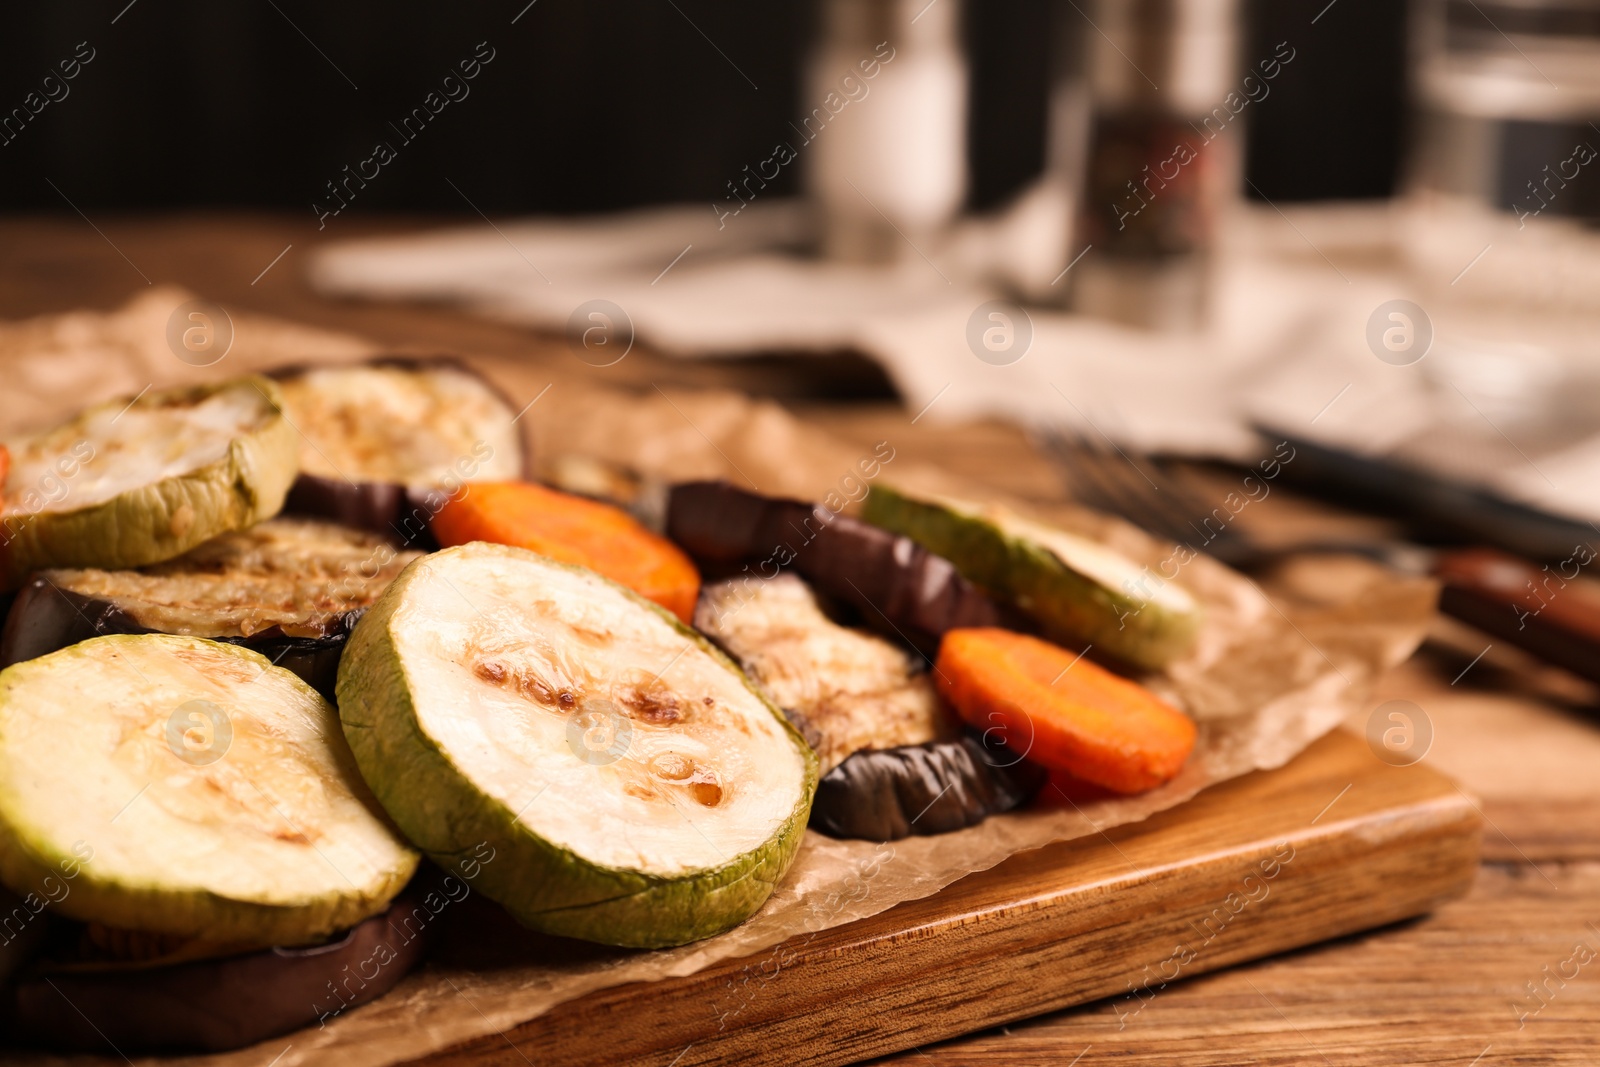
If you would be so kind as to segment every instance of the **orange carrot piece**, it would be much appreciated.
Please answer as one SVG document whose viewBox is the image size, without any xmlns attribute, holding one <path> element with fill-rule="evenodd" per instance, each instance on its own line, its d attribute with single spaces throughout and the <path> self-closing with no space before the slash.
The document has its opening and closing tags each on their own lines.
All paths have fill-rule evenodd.
<svg viewBox="0 0 1600 1067">
<path fill-rule="evenodd" d="M 1176 775 L 1193 749 L 1197 728 L 1189 718 L 1141 686 L 1043 640 L 1000 628 L 951 629 L 943 636 L 936 664 L 936 683 L 966 722 L 982 730 L 994 729 L 1007 744 L 1036 762 L 1122 794 L 1146 791 Z"/>
<path fill-rule="evenodd" d="M 443 548 L 479 540 L 525 548 L 558 560 L 587 567 L 631 589 L 688 622 L 692 619 L 701 579 L 692 561 L 674 544 L 648 530 L 620 508 L 530 483 L 471 483 L 462 495 L 448 502 L 432 520 L 432 531 Z"/>
</svg>

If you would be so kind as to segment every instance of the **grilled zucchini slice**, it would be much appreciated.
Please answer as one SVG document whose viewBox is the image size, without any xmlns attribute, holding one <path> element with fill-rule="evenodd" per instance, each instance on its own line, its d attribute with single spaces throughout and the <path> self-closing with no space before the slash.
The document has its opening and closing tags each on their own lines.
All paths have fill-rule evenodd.
<svg viewBox="0 0 1600 1067">
<path fill-rule="evenodd" d="M 346 734 L 372 790 L 412 841 L 443 864 L 485 843 L 495 852 L 475 884 L 521 922 L 540 931 L 623 946 L 662 947 L 709 937 L 741 922 L 759 909 L 790 865 L 802 838 L 816 783 L 816 758 L 783 717 L 724 656 L 667 612 L 597 574 L 518 548 L 473 542 L 413 562 L 356 626 L 340 665 L 337 693 Z"/>
<path fill-rule="evenodd" d="M 333 709 L 300 679 L 247 649 L 196 638 L 153 634 L 98 637 L 0 672 L 0 881 L 19 893 L 34 892 L 68 863 L 78 871 L 70 891 L 53 906 L 62 915 L 110 927 L 232 945 L 296 945 L 315 941 L 379 912 L 410 878 L 419 859 L 380 815 L 354 766 Z"/>
<path fill-rule="evenodd" d="M 909 538 L 951 561 L 967 578 L 1031 616 L 1052 639 L 1079 646 L 1089 645 L 1136 668 L 1156 670 L 1187 652 L 1198 634 L 1204 613 L 1198 603 L 1183 587 L 1150 574 L 1126 557 L 1095 541 L 1019 516 L 1005 508 L 939 498 L 916 498 L 882 485 L 873 487 L 865 501 L 863 515 L 869 521 Z"/>
<path fill-rule="evenodd" d="M 213 385 L 153 392 L 92 407 L 65 424 L 24 439 L 8 441 L 12 462 L 3 493 L 4 579 L 8 588 L 17 588 L 28 574 L 49 567 L 137 567 L 170 559 L 219 534 L 252 525 L 277 513 L 297 470 L 295 430 L 282 417 L 280 393 L 266 378 L 248 377 Z"/>
</svg>

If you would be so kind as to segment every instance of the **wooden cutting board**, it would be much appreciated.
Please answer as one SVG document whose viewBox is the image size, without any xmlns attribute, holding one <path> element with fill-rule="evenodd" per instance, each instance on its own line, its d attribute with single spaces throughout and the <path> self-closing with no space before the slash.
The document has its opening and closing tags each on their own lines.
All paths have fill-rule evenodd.
<svg viewBox="0 0 1600 1067">
<path fill-rule="evenodd" d="M 1022 854 L 922 900 L 684 978 L 604 989 L 494 1036 L 459 1046 L 417 1063 L 460 1065 L 604 1065 L 843 1064 L 914 1047 L 1104 997 L 1107 1027 L 1125 1025 L 1171 981 L 1420 914 L 1467 891 L 1477 867 L 1482 823 L 1476 803 L 1447 779 L 1422 765 L 1396 769 L 1377 759 L 1362 739 L 1341 729 L 1318 742 L 1286 767 L 1225 783 L 1146 822 Z"/>
</svg>

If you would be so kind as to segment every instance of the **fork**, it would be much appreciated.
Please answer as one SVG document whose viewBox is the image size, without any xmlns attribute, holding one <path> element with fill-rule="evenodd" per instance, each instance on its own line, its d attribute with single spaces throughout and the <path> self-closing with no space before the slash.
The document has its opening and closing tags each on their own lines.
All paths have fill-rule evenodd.
<svg viewBox="0 0 1600 1067">
<path fill-rule="evenodd" d="M 1398 542 L 1354 539 L 1304 542 L 1281 546 L 1262 544 L 1235 523 L 1228 510 L 1205 501 L 1193 483 L 1168 465 L 1135 450 L 1131 452 L 1093 428 L 1085 433 L 1065 426 L 1032 431 L 1033 441 L 1053 463 L 1074 498 L 1091 507 L 1117 515 L 1163 539 L 1186 544 L 1238 570 L 1251 571 L 1293 554 L 1316 552 L 1358 554 L 1409 574 L 1427 573 L 1433 555 L 1427 549 Z M 1217 522 L 1219 513 L 1228 517 Z"/>
<path fill-rule="evenodd" d="M 1493 549 L 1470 548 L 1439 551 L 1398 541 L 1346 540 L 1303 542 L 1280 546 L 1265 546 L 1231 521 L 1233 514 L 1209 505 L 1193 485 L 1169 465 L 1116 444 L 1091 425 L 1088 433 L 1064 427 L 1032 431 L 1033 442 L 1050 459 L 1077 501 L 1125 519 L 1166 540 L 1183 543 L 1246 573 L 1295 554 L 1316 552 L 1360 554 L 1405 575 L 1431 575 L 1441 580 L 1440 610 L 1506 642 L 1600 684 L 1600 604 L 1582 588 L 1567 591 L 1571 560 L 1542 568 L 1519 557 Z M 1220 511 L 1229 518 L 1213 530 L 1209 523 Z"/>
</svg>

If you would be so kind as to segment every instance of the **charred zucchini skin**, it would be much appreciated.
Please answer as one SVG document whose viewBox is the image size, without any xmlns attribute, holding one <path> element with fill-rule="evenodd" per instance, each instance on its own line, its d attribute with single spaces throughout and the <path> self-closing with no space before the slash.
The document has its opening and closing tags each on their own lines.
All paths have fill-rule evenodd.
<svg viewBox="0 0 1600 1067">
<path fill-rule="evenodd" d="M 84 640 L 108 634 L 144 634 L 160 632 L 143 626 L 129 613 L 110 602 L 56 586 L 46 574 L 38 574 L 18 594 L 0 632 L 0 669 L 48 654 Z M 235 645 L 264 655 L 272 664 L 290 670 L 332 703 L 338 665 L 345 643 L 362 611 L 342 614 L 323 637 L 289 637 L 276 626 L 246 638 L 204 635 L 209 640 Z"/>
<path fill-rule="evenodd" d="M 965 577 L 1034 618 L 1049 638 L 1075 646 L 1088 645 L 1135 668 L 1156 671 L 1191 648 L 1200 627 L 1201 614 L 1176 612 L 1125 591 L 1112 589 L 1077 572 L 1045 547 L 1025 537 L 1014 536 L 983 516 L 963 513 L 939 503 L 915 499 L 885 486 L 874 486 L 864 503 L 864 517 L 870 522 L 907 537 L 952 562 Z"/>
<path fill-rule="evenodd" d="M 640 608 L 657 614 L 683 637 L 734 674 L 783 726 L 806 762 L 803 794 L 790 816 L 767 843 L 716 866 L 671 879 L 597 864 L 534 833 L 510 807 L 486 796 L 420 726 L 402 661 L 393 639 L 394 616 L 422 565 L 445 554 L 488 549 L 587 574 L 591 572 L 518 548 L 470 543 L 412 562 L 355 627 L 339 669 L 337 692 L 341 719 L 359 768 L 375 795 L 410 841 L 446 869 L 486 842 L 497 858 L 483 866 L 475 885 L 525 926 L 538 931 L 623 947 L 664 948 L 711 937 L 741 924 L 761 907 L 791 865 L 801 843 L 817 787 L 816 755 L 788 720 L 722 652 L 671 613 L 614 582 L 601 578 Z"/>
<path fill-rule="evenodd" d="M 989 746 L 969 733 L 958 739 L 882 750 L 862 750 L 850 756 L 820 781 L 811 817 L 811 828 L 834 837 L 890 842 L 912 835 L 942 834 L 977 825 L 991 815 L 1013 810 L 1029 802 L 1041 789 L 1047 777 L 1044 770 L 1001 747 Z"/>
<path fill-rule="evenodd" d="M 249 526 L 277 514 L 298 471 L 297 443 L 294 429 L 282 415 L 282 397 L 274 382 L 252 375 L 244 380 L 260 393 L 275 413 L 264 427 L 231 441 L 226 455 L 210 464 L 118 494 L 108 501 L 68 511 L 27 513 L 0 517 L 6 543 L 0 557 L 6 589 L 17 589 L 31 572 L 50 567 L 131 568 L 168 560 L 219 534 Z M 170 390 L 150 399 L 199 400 L 238 383 Z"/>
<path fill-rule="evenodd" d="M 666 532 L 698 561 L 711 565 L 783 563 L 784 559 L 815 588 L 855 608 L 863 625 L 892 637 L 900 636 L 928 654 L 936 651 L 940 635 L 953 628 L 999 626 L 1030 628 L 1027 620 L 1008 610 L 960 574 L 951 562 L 907 538 L 851 516 L 797 500 L 759 496 L 719 480 L 675 484 L 669 497 Z"/>
</svg>

